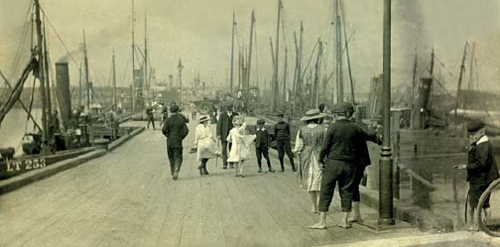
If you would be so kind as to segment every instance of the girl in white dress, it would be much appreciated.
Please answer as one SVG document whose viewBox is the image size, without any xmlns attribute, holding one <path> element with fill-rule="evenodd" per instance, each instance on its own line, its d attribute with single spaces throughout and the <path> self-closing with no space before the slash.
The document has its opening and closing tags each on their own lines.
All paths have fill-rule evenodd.
<svg viewBox="0 0 500 247">
<path fill-rule="evenodd" d="M 213 135 L 211 129 L 208 125 L 210 118 L 207 116 L 201 116 L 199 120 L 199 124 L 196 129 L 195 134 L 194 148 L 196 149 L 197 157 L 197 161 L 202 162 L 198 168 L 201 176 L 205 175 L 209 175 L 209 174 L 206 168 L 206 165 L 209 159 L 217 158 L 218 153 L 216 149 L 216 140 Z"/>
<path fill-rule="evenodd" d="M 246 124 L 242 116 L 236 115 L 233 119 L 233 127 L 228 134 L 227 141 L 232 143 L 227 162 L 232 162 L 236 165 L 235 168 L 235 177 L 245 177 L 242 175 L 243 171 L 243 165 L 244 161 L 250 159 L 250 146 L 256 137 L 256 135 L 248 135 L 248 131 L 246 129 Z"/>
</svg>

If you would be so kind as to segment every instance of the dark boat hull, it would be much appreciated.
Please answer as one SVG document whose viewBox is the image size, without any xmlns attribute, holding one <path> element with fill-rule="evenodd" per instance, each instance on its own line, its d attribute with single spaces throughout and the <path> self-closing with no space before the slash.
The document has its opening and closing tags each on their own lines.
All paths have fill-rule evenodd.
<svg viewBox="0 0 500 247">
<path fill-rule="evenodd" d="M 12 177 L 34 170 L 37 170 L 53 164 L 60 161 L 73 158 L 90 152 L 95 150 L 95 147 L 88 147 L 86 148 L 82 148 L 62 151 L 55 154 L 47 155 L 30 155 L 21 157 L 6 161 L 4 160 L 0 161 L 0 180 L 6 179 Z"/>
</svg>

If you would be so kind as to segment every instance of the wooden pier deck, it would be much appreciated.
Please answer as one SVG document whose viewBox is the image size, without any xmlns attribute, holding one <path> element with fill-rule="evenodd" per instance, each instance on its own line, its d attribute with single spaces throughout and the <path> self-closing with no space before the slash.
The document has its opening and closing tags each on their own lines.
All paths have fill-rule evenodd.
<svg viewBox="0 0 500 247">
<path fill-rule="evenodd" d="M 194 154 L 187 154 L 193 140 L 195 124 L 190 122 L 190 133 L 185 143 L 184 161 L 179 180 L 173 181 L 170 176 L 165 147 L 165 139 L 159 130 L 147 130 L 119 148 L 102 157 L 44 180 L 39 181 L 0 197 L 0 246 L 135 246 L 212 246 L 216 247 L 233 246 L 312 246 L 423 234 L 414 230 L 395 231 L 377 234 L 359 225 L 347 230 L 336 227 L 340 217 L 339 200 L 335 199 L 329 215 L 328 230 L 310 230 L 305 227 L 317 221 L 317 215 L 310 213 L 308 194 L 299 187 L 295 174 L 288 169 L 285 173 L 268 173 L 258 174 L 255 159 L 245 163 L 245 178 L 235 178 L 232 170 L 223 170 L 220 159 L 216 170 L 214 159 L 208 164 L 209 176 L 200 177 L 196 168 L 198 164 Z M 363 214 L 376 218 L 376 211 L 363 206 Z M 271 155 L 275 169 L 279 166 L 275 153 Z"/>
</svg>

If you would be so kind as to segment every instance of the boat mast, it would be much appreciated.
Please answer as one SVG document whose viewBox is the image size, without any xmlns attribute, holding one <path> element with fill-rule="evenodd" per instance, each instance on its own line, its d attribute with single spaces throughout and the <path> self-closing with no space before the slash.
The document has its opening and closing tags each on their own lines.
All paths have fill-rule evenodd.
<svg viewBox="0 0 500 247">
<path fill-rule="evenodd" d="M 82 65 L 80 61 L 79 74 L 79 86 L 78 91 L 79 89 L 78 94 L 78 106 L 79 108 L 82 104 Z"/>
<path fill-rule="evenodd" d="M 235 14 L 233 11 L 233 16 L 232 31 L 232 35 L 231 52 L 231 57 L 230 74 L 230 90 L 231 94 L 233 90 L 233 79 L 234 67 L 233 69 L 234 63 L 234 39 L 236 22 L 235 19 Z"/>
<path fill-rule="evenodd" d="M 350 62 L 348 38 L 346 28 L 344 23 L 343 25 L 341 21 L 341 24 L 343 28 L 344 39 L 346 56 L 347 60 L 347 64 L 350 82 L 351 91 L 352 103 L 355 104 L 354 84 L 352 73 L 351 63 Z M 344 2 L 341 1 L 343 0 L 340 0 L 340 8 L 342 16 L 345 17 L 345 13 Z"/>
<path fill-rule="evenodd" d="M 297 85 L 298 77 L 297 79 L 298 69 L 298 59 L 299 54 L 297 38 L 296 31 L 294 31 L 294 37 L 295 55 L 295 65 L 293 83 L 291 91 L 292 90 L 291 96 L 293 97 L 292 112 L 292 114 L 294 109 L 293 109 L 296 102 L 296 95 Z"/>
<path fill-rule="evenodd" d="M 44 80 L 45 82 L 43 63 L 44 59 L 43 58 L 43 40 L 41 26 L 40 9 L 40 5 L 39 0 L 34 0 L 35 8 L 35 19 L 37 34 L 37 42 L 38 50 L 37 48 L 39 65 L 38 74 L 38 78 L 40 82 L 40 86 L 42 106 L 42 124 L 43 128 L 42 137 L 42 154 L 47 153 L 48 149 L 47 150 L 48 142 L 48 126 L 47 122 L 46 99 L 46 90 Z"/>
<path fill-rule="evenodd" d="M 281 10 L 283 7 L 281 0 L 278 0 L 278 5 L 277 26 L 276 45 L 274 59 L 275 57 L 273 80 L 273 95 L 276 95 L 278 92 L 278 75 L 279 55 L 279 42 L 280 24 L 280 20 Z M 277 111 L 278 103 L 278 98 L 280 97 L 273 97 L 272 105 L 272 109 L 273 111 Z"/>
<path fill-rule="evenodd" d="M 112 62 L 113 66 L 113 100 L 112 98 L 113 103 L 113 107 L 115 107 L 117 103 L 116 88 L 116 75 L 115 58 L 115 51 L 113 50 Z"/>
<path fill-rule="evenodd" d="M 319 46 L 317 58 L 315 66 L 313 90 L 312 91 L 313 93 L 311 98 L 312 102 L 312 107 L 315 108 L 319 105 L 319 101 L 320 89 L 319 90 L 320 84 L 320 75 L 321 63 L 323 48 L 323 43 L 319 37 L 318 40 L 318 48 Z"/>
<path fill-rule="evenodd" d="M 147 93 L 146 94 L 145 96 L 148 96 L 149 87 L 148 68 L 148 59 L 147 40 L 147 12 L 145 12 L 145 41 L 144 60 L 144 79 L 144 86 L 143 90 L 145 89 Z M 144 98 L 144 94 L 142 94 L 143 96 Z"/>
<path fill-rule="evenodd" d="M 431 77 L 433 77 L 434 64 L 435 58 L 435 51 L 433 47 L 431 54 L 431 59 L 430 72 L 429 70 Z"/>
<path fill-rule="evenodd" d="M 334 9 L 336 17 L 335 26 L 335 41 L 334 43 L 336 47 L 336 59 L 334 55 L 336 66 L 336 74 L 337 94 L 337 102 L 342 102 L 344 99 L 343 85 L 342 62 L 342 35 L 341 31 L 342 23 L 340 12 L 340 0 L 335 0 Z"/>
<path fill-rule="evenodd" d="M 135 112 L 135 103 L 136 105 L 135 99 L 136 95 L 135 94 L 135 15 L 134 4 L 134 0 L 132 0 L 132 78 L 133 76 L 132 83 L 132 112 Z"/>
<path fill-rule="evenodd" d="M 303 85 L 302 65 L 303 41 L 303 34 L 304 30 L 303 25 L 303 21 L 301 21 L 300 28 L 299 50 L 298 66 L 297 70 L 297 90 L 296 94 L 298 93 L 302 93 Z M 302 99 L 302 97 L 298 98 L 301 99 Z"/>
<path fill-rule="evenodd" d="M 459 79 L 458 82 L 456 100 L 455 109 L 454 113 L 455 125 L 457 128 L 457 111 L 459 102 L 460 90 L 462 82 L 463 74 L 463 73 L 465 69 L 465 61 L 468 44 L 467 41 L 464 46 L 464 50 L 461 64 L 460 69 Z"/>
<path fill-rule="evenodd" d="M 45 15 L 44 16 L 43 31 L 44 37 L 43 41 L 44 58 L 45 79 L 45 80 L 47 92 L 47 99 L 48 123 L 52 123 L 53 122 L 51 98 L 50 82 L 49 77 L 50 79 L 49 68 L 48 56 L 47 41 L 47 35 L 45 25 L 45 20 L 46 22 Z M 53 133 L 49 133 L 49 138 L 50 138 Z"/>
<path fill-rule="evenodd" d="M 247 70 L 246 77 L 247 81 L 246 86 L 245 96 L 249 94 L 248 93 L 250 85 L 251 63 L 252 57 L 253 40 L 254 26 L 255 20 L 256 22 L 254 10 L 252 10 L 251 21 L 250 35 L 249 52 L 247 66 Z"/>
<path fill-rule="evenodd" d="M 415 52 L 415 56 L 413 70 L 413 76 L 411 92 L 411 110 L 413 111 L 415 107 L 415 93 L 416 81 L 417 75 L 416 77 L 417 72 L 418 58 L 417 52 Z M 413 121 L 411 121 L 411 127 L 413 127 Z"/>
<path fill-rule="evenodd" d="M 87 101 L 87 110 L 90 110 L 91 96 L 91 90 L 89 77 L 89 73 L 88 60 L 87 51 L 85 34 L 85 30 L 83 30 L 83 36 L 84 54 L 84 58 L 85 74 L 86 82 L 85 80 L 86 85 Z"/>
<path fill-rule="evenodd" d="M 470 59 L 469 79 L 468 85 L 468 89 L 469 91 L 473 89 L 473 79 L 474 81 L 473 74 L 474 59 L 475 53 L 475 42 L 473 42 L 472 45 L 472 49 Z"/>
<path fill-rule="evenodd" d="M 270 37 L 270 44 L 271 58 L 273 69 L 273 77 L 271 83 L 271 95 L 273 98 L 274 94 L 274 69 L 276 61 L 275 60 L 274 53 L 274 49 L 273 44 L 272 37 Z M 265 83 L 265 87 L 267 87 L 267 83 Z M 273 101 L 274 103 L 274 98 Z"/>
<path fill-rule="evenodd" d="M 287 89 L 287 79 L 288 61 L 287 63 L 288 55 L 288 49 L 289 48 L 285 47 L 285 56 L 284 69 L 283 86 L 283 100 L 284 104 L 286 103 Z"/>
</svg>

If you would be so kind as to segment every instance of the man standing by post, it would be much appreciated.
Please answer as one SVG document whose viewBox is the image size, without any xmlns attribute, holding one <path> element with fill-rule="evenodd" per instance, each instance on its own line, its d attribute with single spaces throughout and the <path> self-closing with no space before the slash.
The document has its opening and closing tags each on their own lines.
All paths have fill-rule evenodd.
<svg viewBox="0 0 500 247">
<path fill-rule="evenodd" d="M 167 152 L 171 169 L 171 173 L 173 180 L 177 180 L 178 176 L 182 163 L 182 158 L 183 147 L 182 142 L 184 138 L 188 135 L 189 131 L 187 126 L 186 121 L 184 116 L 178 113 L 179 109 L 178 105 L 170 106 L 171 116 L 167 118 L 165 123 L 163 125 L 162 132 L 167 139 Z"/>
<path fill-rule="evenodd" d="M 278 116 L 278 122 L 275 126 L 274 129 L 276 141 L 277 148 L 279 155 L 279 159 L 281 167 L 281 172 L 285 171 L 284 164 L 284 160 L 285 152 L 288 157 L 290 161 L 293 172 L 295 172 L 296 168 L 294 162 L 294 157 L 293 153 L 291 149 L 291 138 L 290 125 L 284 121 L 284 114 L 280 113 L 276 116 Z"/>
<path fill-rule="evenodd" d="M 219 118 L 217 124 L 217 135 L 219 140 L 221 141 L 222 147 L 223 169 L 227 169 L 228 164 L 227 159 L 228 157 L 227 152 L 228 146 L 227 137 L 230 131 L 233 127 L 233 117 L 238 114 L 237 112 L 233 112 L 233 107 L 232 103 L 228 103 L 226 106 L 226 110 L 220 113 Z M 230 164 L 229 168 L 231 169 L 233 168 L 233 164 Z M 231 144 L 229 142 L 229 148 L 231 148 Z"/>
<path fill-rule="evenodd" d="M 318 223 L 308 227 L 314 229 L 326 229 L 326 216 L 333 198 L 334 189 L 338 181 L 341 202 L 342 216 L 342 222 L 339 227 L 346 229 L 351 227 L 348 220 L 352 205 L 352 200 L 355 183 L 354 182 L 355 174 L 357 166 L 359 150 L 369 140 L 376 142 L 378 136 L 374 133 L 368 135 L 361 127 L 354 123 L 351 123 L 348 118 L 352 104 L 342 102 L 334 105 L 333 110 L 335 122 L 328 128 L 319 157 L 319 162 L 323 164 L 323 174 L 318 208 L 320 213 L 320 219 Z"/>
</svg>

